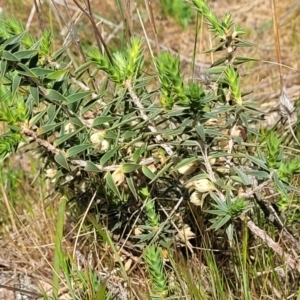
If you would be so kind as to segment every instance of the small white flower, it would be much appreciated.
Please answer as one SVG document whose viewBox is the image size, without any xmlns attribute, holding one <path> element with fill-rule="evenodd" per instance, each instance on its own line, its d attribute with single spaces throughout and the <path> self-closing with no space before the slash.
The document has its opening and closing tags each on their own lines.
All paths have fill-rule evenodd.
<svg viewBox="0 0 300 300">
<path fill-rule="evenodd" d="M 106 133 L 105 130 L 99 130 L 95 132 L 90 136 L 91 143 L 92 142 L 94 145 L 94 149 L 96 149 L 100 152 L 106 152 L 109 148 L 110 144 L 108 140 L 104 139 Z"/>
<path fill-rule="evenodd" d="M 98 144 L 102 142 L 104 140 L 105 132 L 104 130 L 99 130 L 95 132 L 90 136 L 91 143 L 92 142 L 94 144 Z"/>
<path fill-rule="evenodd" d="M 188 183 L 186 186 L 187 188 L 194 187 L 196 191 L 200 192 L 201 193 L 209 192 L 210 191 L 215 190 L 215 186 L 214 185 L 210 180 L 206 179 L 201 179 Z"/>
<path fill-rule="evenodd" d="M 75 131 L 75 128 L 73 124 L 69 122 L 69 124 L 68 122 L 65 126 L 65 133 L 67 134 Z"/>
<path fill-rule="evenodd" d="M 190 202 L 194 204 L 196 206 L 201 206 L 202 209 L 203 203 L 202 194 L 197 191 L 195 191 L 191 194 L 190 198 Z"/>
<path fill-rule="evenodd" d="M 56 176 L 57 172 L 57 170 L 55 169 L 50 168 L 52 169 L 47 169 L 46 172 L 46 177 L 50 179 L 52 179 Z"/>
<path fill-rule="evenodd" d="M 196 162 L 192 162 L 194 163 L 190 163 L 183 166 L 179 168 L 178 167 L 178 172 L 181 174 L 185 175 L 189 175 L 190 174 L 196 170 L 198 165 L 197 164 Z"/>
<path fill-rule="evenodd" d="M 115 184 L 118 186 L 123 183 L 125 179 L 125 175 L 123 171 L 123 168 L 121 167 L 119 168 L 117 168 L 112 174 L 112 178 Z"/>
<path fill-rule="evenodd" d="M 183 242 L 185 243 L 187 241 L 195 237 L 195 233 L 192 232 L 190 227 L 188 225 L 184 225 L 184 226 L 180 231 L 179 229 L 178 235 L 179 239 Z"/>
</svg>

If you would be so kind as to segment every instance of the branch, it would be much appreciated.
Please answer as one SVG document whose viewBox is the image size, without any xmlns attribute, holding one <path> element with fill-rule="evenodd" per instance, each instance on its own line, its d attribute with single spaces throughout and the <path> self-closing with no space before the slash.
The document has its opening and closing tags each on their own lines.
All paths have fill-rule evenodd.
<svg viewBox="0 0 300 300">
<path fill-rule="evenodd" d="M 38 137 L 36 133 L 32 130 L 23 125 L 21 128 L 21 132 L 26 136 L 30 137 L 42 147 L 54 155 L 61 153 L 71 165 L 79 167 L 84 168 L 87 166 L 87 161 L 83 160 L 69 160 L 65 151 L 61 150 L 57 148 L 47 141 L 42 139 Z M 98 171 L 102 172 L 113 171 L 121 167 L 123 166 L 119 164 L 117 165 L 104 166 L 97 164 L 94 165 L 100 170 Z M 144 165 L 149 165 L 155 163 L 155 159 L 153 157 L 149 157 L 144 159 L 139 162 L 139 165 L 143 166 Z"/>
<path fill-rule="evenodd" d="M 132 87 L 130 78 L 125 81 L 125 86 L 127 89 L 130 95 L 135 106 L 140 110 L 140 114 L 143 120 L 148 121 L 149 121 L 150 126 L 149 124 L 148 127 L 152 133 L 157 133 L 157 129 L 155 127 L 154 123 L 150 121 L 148 117 L 144 112 L 144 108 L 140 101 L 138 97 L 135 93 Z M 173 155 L 173 151 L 170 146 L 164 143 L 159 145 L 171 156 Z M 163 141 L 163 137 L 159 134 L 157 134 L 156 136 L 155 134 L 155 139 L 158 144 Z"/>
<path fill-rule="evenodd" d="M 263 230 L 258 227 L 250 220 L 251 221 L 247 221 L 247 225 L 248 227 L 251 231 L 253 233 L 260 238 L 276 253 L 285 260 L 286 264 L 291 268 L 298 271 L 300 274 L 300 265 L 298 261 L 297 261 L 291 256 L 282 249 L 278 243 L 274 242 L 272 238 Z M 243 220 L 244 220 L 244 216 L 239 217 Z"/>
</svg>

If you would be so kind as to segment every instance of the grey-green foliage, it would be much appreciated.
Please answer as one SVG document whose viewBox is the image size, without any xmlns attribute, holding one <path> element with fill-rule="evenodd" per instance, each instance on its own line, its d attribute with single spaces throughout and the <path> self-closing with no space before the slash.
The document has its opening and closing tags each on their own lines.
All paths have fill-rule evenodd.
<svg viewBox="0 0 300 300">
<path fill-rule="evenodd" d="M 239 78 L 238 65 L 253 59 L 235 55 L 240 47 L 251 46 L 248 42 L 241 40 L 243 30 L 233 22 L 229 13 L 222 20 L 213 13 L 205 1 L 195 0 L 196 9 L 203 15 L 212 31 L 220 38 L 219 43 L 210 52 L 223 51 L 223 58 L 214 63 L 205 74 L 209 82 L 204 84 L 195 80 L 186 83 L 180 71 L 179 58 L 165 52 L 157 54 L 152 69 L 157 71 L 151 77 L 143 68 L 145 62 L 143 41 L 139 38 L 132 38 L 126 46 L 113 54 L 94 49 L 87 54 L 88 62 L 74 70 L 66 54 L 67 46 L 55 52 L 51 51 L 52 35 L 46 30 L 39 39 L 33 38 L 15 19 L 5 20 L 0 23 L 0 82 L 5 90 L 1 98 L 1 120 L 6 123 L 6 131 L 0 138 L 0 157 L 4 156 L 17 148 L 21 140 L 33 141 L 41 151 L 47 175 L 65 192 L 68 186 L 74 195 L 83 193 L 89 199 L 96 193 L 102 204 L 118 208 L 126 203 L 134 208 L 143 200 L 142 189 L 147 185 L 148 199 L 139 224 L 153 227 L 154 223 L 164 224 L 165 228 L 160 228 L 165 246 L 174 239 L 178 228 L 183 228 L 183 217 L 190 211 L 186 203 L 189 199 L 188 192 L 193 193 L 204 210 L 208 211 L 214 206 L 214 214 L 222 217 L 212 222 L 218 222 L 212 229 L 227 228 L 232 239 L 233 221 L 248 211 L 247 202 L 238 192 L 252 186 L 248 176 L 254 177 L 259 184 L 272 179 L 279 191 L 288 197 L 290 186 L 283 180 L 295 174 L 297 167 L 284 168 L 277 165 L 279 152 L 276 148 L 268 157 L 253 145 L 253 150 L 248 152 L 248 132 L 258 134 L 250 125 L 260 113 L 245 100 Z M 208 193 L 195 182 L 201 179 L 210 182 L 212 187 Z M 179 217 L 172 211 L 177 201 L 181 201 Z M 159 236 L 153 233 L 149 239 L 149 227 L 147 238 L 141 239 L 143 243 Z M 159 83 L 159 89 L 153 89 L 153 82 Z M 127 222 L 133 222 L 132 215 L 127 218 Z M 211 214 L 206 214 L 206 218 L 212 218 Z M 292 165 L 299 166 L 296 160 Z"/>
</svg>

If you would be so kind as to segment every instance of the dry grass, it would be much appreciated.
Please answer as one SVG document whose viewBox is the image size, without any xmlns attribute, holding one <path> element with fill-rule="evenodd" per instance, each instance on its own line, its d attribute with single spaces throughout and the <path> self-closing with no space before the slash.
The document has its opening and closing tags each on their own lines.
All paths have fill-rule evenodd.
<svg viewBox="0 0 300 300">
<path fill-rule="evenodd" d="M 34 164 L 22 165 L 15 156 L 9 159 L 10 164 L 2 168 L 2 180 L 0 194 L 0 220 L 2 227 L 0 233 L 0 299 L 14 299 L 11 291 L 1 288 L 1 285 L 14 286 L 11 281 L 16 279 L 19 274 L 29 274 L 37 289 L 30 292 L 39 294 L 41 287 L 51 295 L 52 270 L 54 255 L 54 241 L 59 197 L 42 179 L 30 184 L 38 169 Z M 232 13 L 234 20 L 245 28 L 247 39 L 256 45 L 251 48 L 245 48 L 239 55 L 259 58 L 260 62 L 248 64 L 243 70 L 242 85 L 246 90 L 255 90 L 251 95 L 263 110 L 269 111 L 276 108 L 280 91 L 279 73 L 272 24 L 272 16 L 270 3 L 262 0 L 250 1 L 225 0 L 225 1 L 209 1 L 212 8 L 218 15 L 223 16 L 227 10 Z M 106 286 L 120 291 L 125 284 L 132 284 L 133 297 L 143 299 L 148 284 L 144 266 L 138 261 L 138 254 L 134 256 L 122 246 L 121 256 L 128 270 L 134 265 L 130 283 L 119 277 L 117 270 L 118 260 L 114 255 L 111 245 L 107 243 L 105 248 L 97 243 L 95 229 L 85 228 L 79 232 L 79 224 L 73 216 L 67 216 L 63 244 L 63 249 L 75 260 L 75 265 L 84 270 L 92 268 L 107 275 L 112 274 Z M 283 68 L 288 91 L 294 100 L 299 97 L 299 81 L 300 45 L 299 41 L 300 23 L 300 3 L 285 0 L 276 2 Z M 195 26 L 191 25 L 185 31 L 170 18 L 162 18 L 158 4 L 154 2 L 153 9 L 159 49 L 168 49 L 180 54 L 183 70 L 187 77 L 192 76 L 191 59 L 195 44 Z M 124 25 L 118 9 L 113 1 L 105 0 L 91 0 L 92 8 L 96 15 L 96 20 L 107 43 L 116 46 L 125 40 Z M 14 1 L 0 2 L 0 7 L 6 15 L 18 17 L 33 32 L 39 33 L 41 27 L 38 13 L 34 9 L 31 1 Z M 81 44 L 86 48 L 96 45 L 90 23 L 73 2 L 69 0 L 69 10 L 76 25 Z M 59 45 L 68 37 L 68 30 L 53 6 L 49 6 L 49 1 L 44 1 L 42 8 L 43 24 L 54 31 Z M 211 48 L 214 43 L 213 36 L 209 35 L 205 29 L 201 29 L 197 43 L 196 67 L 198 72 L 204 71 L 214 59 L 210 54 L 201 54 L 201 51 Z M 133 24 L 133 33 L 141 35 L 147 35 L 153 49 L 156 48 L 156 39 L 143 1 L 139 1 L 138 8 L 143 20 L 144 32 L 135 9 L 132 16 Z M 199 269 L 199 275 L 204 286 L 209 285 L 198 260 L 192 268 Z M 69 54 L 79 65 L 83 60 L 74 45 Z M 181 257 L 178 271 L 183 276 L 195 276 L 196 271 L 184 275 L 186 263 Z M 64 7 L 64 1 L 56 1 L 60 11 L 68 21 L 67 11 Z M 262 285 L 265 293 L 273 287 L 266 278 Z M 66 294 L 67 287 L 62 285 L 60 299 L 66 299 L 71 296 Z M 273 290 L 274 299 L 280 299 L 281 291 Z M 258 290 L 257 283 L 253 278 L 254 289 Z M 257 299 L 266 299 L 268 298 L 257 294 Z M 279 278 L 284 282 L 288 282 L 288 278 Z M 35 161 L 25 155 L 25 160 Z M 78 243 L 74 249 L 74 242 L 77 238 Z M 45 197 L 50 190 L 51 197 Z M 16 291 L 24 288 L 16 287 Z M 37 296 L 32 294 L 29 299 Z"/>
</svg>

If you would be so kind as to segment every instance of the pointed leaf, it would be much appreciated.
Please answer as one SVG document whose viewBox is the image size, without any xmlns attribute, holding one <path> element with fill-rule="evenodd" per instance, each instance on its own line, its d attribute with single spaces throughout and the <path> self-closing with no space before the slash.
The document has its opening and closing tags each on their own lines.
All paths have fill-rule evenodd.
<svg viewBox="0 0 300 300">
<path fill-rule="evenodd" d="M 29 122 L 30 126 L 31 126 L 35 125 L 46 113 L 48 111 L 44 110 L 34 116 L 32 119 L 31 118 Z"/>
<path fill-rule="evenodd" d="M 117 119 L 116 117 L 106 116 L 101 116 L 97 118 L 96 118 L 93 123 L 93 127 L 96 126 L 102 125 L 102 124 L 113 121 Z"/>
<path fill-rule="evenodd" d="M 200 125 L 196 125 L 195 128 L 197 132 L 202 140 L 203 141 L 205 141 L 205 130 L 203 125 L 199 124 Z"/>
<path fill-rule="evenodd" d="M 75 70 L 74 74 L 76 75 L 80 74 L 79 75 L 81 75 L 81 73 L 85 72 L 89 67 L 89 66 L 93 63 L 89 61 L 89 62 L 83 64 L 78 68 Z M 78 78 L 77 75 L 76 78 Z"/>
<path fill-rule="evenodd" d="M 142 171 L 146 177 L 152 180 L 154 177 L 155 179 L 155 175 L 147 166 L 143 165 L 142 167 Z"/>
<path fill-rule="evenodd" d="M 124 164 L 122 164 L 122 168 L 124 173 L 130 173 L 134 171 L 139 169 L 142 166 L 138 164 L 126 163 Z"/>
<path fill-rule="evenodd" d="M 38 53 L 38 51 L 36 50 L 25 50 L 21 51 L 17 51 L 19 52 L 14 53 L 15 57 L 16 57 L 20 60 L 23 59 L 27 59 L 25 58 L 29 59 Z"/>
<path fill-rule="evenodd" d="M 230 215 L 228 215 L 224 216 L 225 217 L 219 219 L 213 223 L 214 224 L 210 226 L 209 229 L 216 229 L 216 230 L 221 228 L 224 225 L 231 219 Z"/>
<path fill-rule="evenodd" d="M 38 77 L 25 65 L 21 63 L 18 63 L 18 67 L 22 68 L 23 71 L 22 71 L 18 69 L 17 71 L 18 73 L 26 76 L 29 77 L 37 79 Z"/>
<path fill-rule="evenodd" d="M 245 157 L 252 161 L 254 163 L 258 166 L 266 170 L 267 171 L 269 171 L 268 167 L 267 167 L 263 161 L 252 156 L 246 155 L 245 156 Z"/>
<path fill-rule="evenodd" d="M 70 171 L 70 169 L 67 161 L 64 155 L 63 155 L 60 151 L 58 155 L 57 153 L 54 157 L 55 161 L 61 166 L 67 170 Z"/>
<path fill-rule="evenodd" d="M 15 76 L 14 76 L 12 84 L 11 93 L 12 100 L 13 99 L 15 98 L 15 95 L 20 85 L 21 81 L 21 77 L 17 75 Z"/>
<path fill-rule="evenodd" d="M 264 171 L 260 171 L 253 170 L 249 171 L 248 171 L 245 173 L 251 176 L 255 176 L 258 180 L 268 179 L 270 178 L 270 174 Z"/>
<path fill-rule="evenodd" d="M 8 51 L 4 50 L 3 49 L 2 58 L 8 61 L 13 61 L 18 62 L 19 60 L 15 55 Z"/>
<path fill-rule="evenodd" d="M 141 159 L 141 155 L 145 152 L 146 146 L 146 144 L 143 144 L 143 145 L 135 150 L 132 156 L 133 161 L 136 163 Z"/>
<path fill-rule="evenodd" d="M 234 167 L 234 169 L 237 174 L 240 178 L 242 183 L 247 186 L 247 185 L 251 185 L 251 182 L 247 175 L 242 171 L 236 167 Z"/>
<path fill-rule="evenodd" d="M 105 177 L 106 181 L 106 182 L 109 187 L 120 200 L 122 199 L 121 196 L 121 195 L 116 185 L 113 180 L 112 176 L 110 172 L 107 172 Z"/>
<path fill-rule="evenodd" d="M 160 177 L 163 176 L 164 173 L 169 170 L 169 169 L 173 164 L 173 162 L 171 162 L 169 163 L 160 170 L 151 181 L 150 183 L 152 183 Z"/>
<path fill-rule="evenodd" d="M 274 182 L 277 187 L 284 195 L 284 196 L 288 198 L 288 194 L 286 189 L 283 183 L 278 177 L 278 176 L 277 172 L 274 172 L 273 174 L 273 178 Z"/>
<path fill-rule="evenodd" d="M 7 71 L 7 61 L 5 60 L 1 60 L 0 63 L 0 73 L 1 71 L 0 76 L 0 85 L 2 82 L 3 78 Z"/>
<path fill-rule="evenodd" d="M 81 127 L 79 130 L 66 134 L 65 134 L 61 137 L 54 141 L 54 146 L 56 146 L 56 147 L 63 143 L 80 132 L 82 129 Z"/>
<path fill-rule="evenodd" d="M 34 100 L 36 105 L 40 104 L 39 103 L 39 92 L 37 88 L 32 86 L 30 86 L 29 91 L 30 89 L 30 94 L 31 94 Z"/>
<path fill-rule="evenodd" d="M 69 104 L 79 101 L 83 99 L 88 95 L 92 94 L 92 92 L 79 92 L 81 93 L 76 93 L 71 95 L 67 97 L 68 103 Z"/>
<path fill-rule="evenodd" d="M 60 78 L 66 74 L 66 72 L 67 74 L 69 70 L 68 66 L 67 68 L 61 69 L 62 70 L 53 71 L 46 76 L 45 79 L 54 80 L 56 80 Z"/>
<path fill-rule="evenodd" d="M 135 187 L 132 177 L 126 177 L 126 181 L 130 190 L 131 191 L 135 198 L 136 199 L 138 199 L 138 194 Z"/>
<path fill-rule="evenodd" d="M 53 130 L 54 129 L 59 126 L 60 126 L 65 122 L 62 122 L 58 123 L 50 124 L 40 127 L 37 132 L 39 136 L 40 135 L 41 135 Z"/>
<path fill-rule="evenodd" d="M 118 151 L 119 147 L 116 147 L 112 149 L 104 154 L 100 160 L 100 164 L 103 165 L 112 157 L 113 157 L 116 152 Z"/>
<path fill-rule="evenodd" d="M 89 161 L 86 162 L 85 171 L 90 172 L 102 172 L 93 162 Z"/>
<path fill-rule="evenodd" d="M 41 77 L 52 73 L 53 71 L 54 70 L 47 69 L 36 67 L 35 68 L 31 68 L 31 70 L 36 76 Z"/>
<path fill-rule="evenodd" d="M 76 155 L 86 150 L 91 147 L 91 144 L 81 144 L 83 145 L 78 145 L 74 146 L 67 150 L 67 156 L 68 158 Z"/>
<path fill-rule="evenodd" d="M 192 163 L 198 160 L 197 159 L 196 157 L 189 157 L 191 158 L 186 158 L 180 161 L 174 168 L 176 170 L 180 169 L 180 168 Z"/>
<path fill-rule="evenodd" d="M 49 99 L 51 100 L 67 102 L 68 101 L 67 98 L 66 98 L 60 93 L 55 90 L 51 89 L 48 89 L 45 96 Z"/>
</svg>

